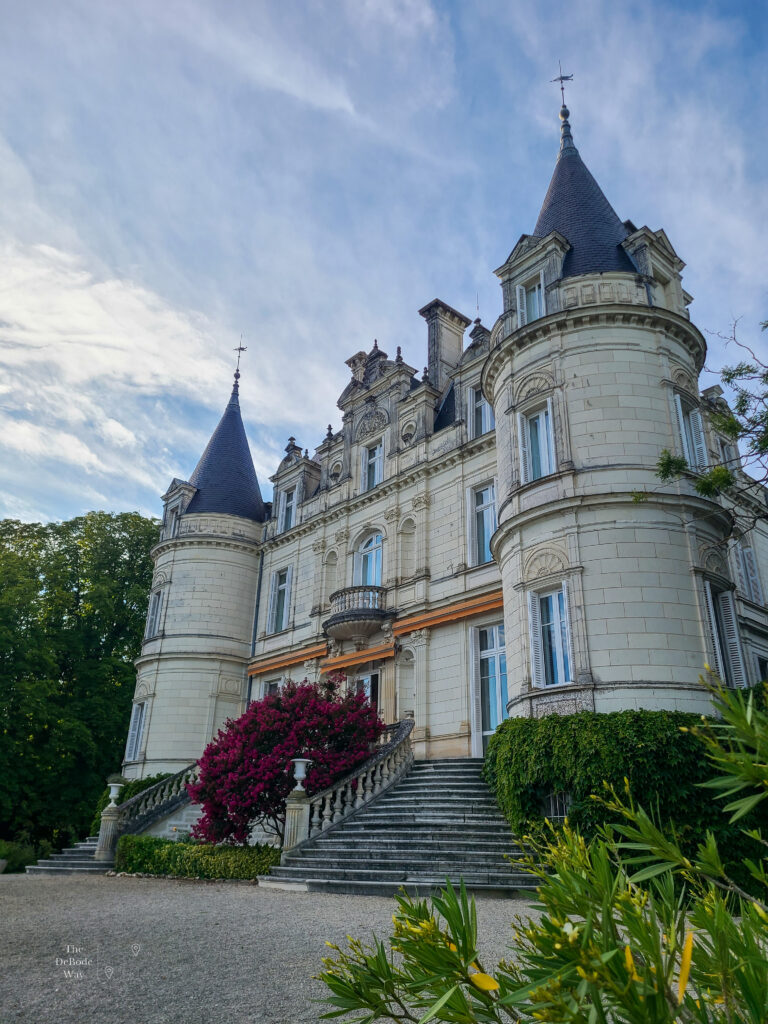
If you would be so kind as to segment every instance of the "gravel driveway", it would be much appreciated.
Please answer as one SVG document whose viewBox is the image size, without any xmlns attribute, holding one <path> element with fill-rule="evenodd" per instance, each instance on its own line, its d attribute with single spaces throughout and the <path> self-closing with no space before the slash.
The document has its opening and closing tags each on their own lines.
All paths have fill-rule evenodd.
<svg viewBox="0 0 768 1024">
<path fill-rule="evenodd" d="M 244 884 L 100 876 L 43 878 L 0 874 L 0 914 L 5 936 L 0 974 L 0 1022 L 32 1024 L 294 1024 L 313 1024 L 324 1010 L 312 1001 L 323 996 L 326 988 L 311 977 L 320 970 L 326 939 L 342 943 L 347 933 L 363 938 L 388 935 L 394 903 L 388 898 L 278 892 Z M 526 901 L 480 898 L 477 902 L 482 956 L 490 964 L 507 955 L 512 915 L 526 911 Z"/>
</svg>

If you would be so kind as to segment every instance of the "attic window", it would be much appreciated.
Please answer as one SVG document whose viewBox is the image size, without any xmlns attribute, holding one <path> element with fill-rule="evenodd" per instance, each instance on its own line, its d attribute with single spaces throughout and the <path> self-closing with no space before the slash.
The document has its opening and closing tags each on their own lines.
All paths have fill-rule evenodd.
<svg viewBox="0 0 768 1024">
<path fill-rule="evenodd" d="M 518 327 L 522 326 L 546 315 L 546 300 L 543 270 L 537 277 L 531 279 L 524 284 L 516 287 L 518 318 Z"/>
</svg>

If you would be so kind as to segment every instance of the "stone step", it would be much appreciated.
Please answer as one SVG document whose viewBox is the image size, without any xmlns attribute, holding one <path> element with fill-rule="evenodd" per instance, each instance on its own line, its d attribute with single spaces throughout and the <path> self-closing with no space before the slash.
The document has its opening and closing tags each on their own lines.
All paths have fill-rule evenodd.
<svg viewBox="0 0 768 1024">
<path fill-rule="evenodd" d="M 343 842 L 343 837 L 336 837 L 335 832 L 307 848 L 307 850 L 337 853 L 347 850 L 354 851 L 356 856 L 374 856 L 382 850 L 397 852 L 420 852 L 427 856 L 439 852 L 448 851 L 470 855 L 479 852 L 486 851 L 504 854 L 508 853 L 517 855 L 521 852 L 520 848 L 511 836 L 507 839 L 491 839 L 483 841 L 470 839 L 464 840 L 454 838 L 424 839 L 415 844 L 410 838 L 397 839 L 383 835 L 376 841 L 363 836 L 347 837 Z"/>
<path fill-rule="evenodd" d="M 372 809 L 359 816 L 359 822 L 366 827 L 381 823 L 393 826 L 400 824 L 418 824 L 425 827 L 434 826 L 447 827 L 456 826 L 481 827 L 485 826 L 499 828 L 503 819 L 494 820 L 485 815 L 470 813 L 463 813 L 459 811 L 450 817 L 444 812 L 437 811 L 433 813 L 425 808 L 417 812 L 399 811 L 388 813 L 384 810 L 379 811 Z"/>
<path fill-rule="evenodd" d="M 93 856 L 79 856 L 75 854 L 52 854 L 49 859 L 38 863 L 65 864 L 67 865 L 88 864 L 96 862 Z"/>
<path fill-rule="evenodd" d="M 73 865 L 62 862 L 54 863 L 48 861 L 26 866 L 26 874 L 35 875 L 66 875 L 82 873 L 105 873 L 113 869 L 114 862 L 102 861 L 98 862 L 92 861 L 86 864 L 78 865 Z"/>
<path fill-rule="evenodd" d="M 489 800 L 485 800 L 474 798 L 457 798 L 451 799 L 446 796 L 432 797 L 424 793 L 412 795 L 399 795 L 386 798 L 382 798 L 373 805 L 370 810 L 380 812 L 384 810 L 396 812 L 403 809 L 428 808 L 448 814 L 458 809 L 465 813 L 482 813 L 494 816 L 500 815 L 497 805 Z"/>
<path fill-rule="evenodd" d="M 445 837 L 467 836 L 467 829 L 460 823 L 451 821 L 445 822 L 432 822 L 427 825 L 411 822 L 396 824 L 386 820 L 374 820 L 363 823 L 352 820 L 338 827 L 332 834 L 341 837 L 365 835 L 378 837 L 380 833 L 388 833 L 399 838 L 405 837 L 416 843 L 426 837 L 438 838 Z M 506 839 L 512 838 L 513 834 L 506 823 L 486 822 L 476 826 L 473 831 L 475 837 Z M 317 840 L 319 841 L 323 838 L 322 833 Z"/>
<path fill-rule="evenodd" d="M 86 851 L 95 851 L 97 844 L 83 843 L 82 844 L 78 844 L 73 847 L 63 848 L 59 853 L 51 856 L 74 854 L 81 854 Z"/>
<path fill-rule="evenodd" d="M 464 855 L 454 856 L 447 856 L 441 853 L 429 856 L 403 855 L 399 856 L 383 855 L 379 858 L 335 857 L 285 856 L 279 868 L 281 872 L 288 868 L 300 870 L 306 869 L 311 871 L 326 870 L 331 871 L 337 868 L 364 870 L 397 870 L 405 872 L 422 872 L 453 875 L 479 871 L 515 872 L 512 864 L 499 855 L 468 858 Z M 516 867 L 518 873 L 522 870 Z"/>
<path fill-rule="evenodd" d="M 259 876 L 259 884 L 267 888 L 308 892 L 326 892 L 347 895 L 362 895 L 390 897 L 403 890 L 412 896 L 424 897 L 435 893 L 445 887 L 445 879 L 426 879 L 418 881 L 411 880 L 395 884 L 378 880 L 374 881 L 319 879 L 313 879 L 306 881 L 291 881 L 287 879 L 275 879 L 271 876 Z M 519 892 L 535 892 L 535 883 L 530 884 L 502 886 L 475 884 L 467 887 L 470 892 L 477 896 L 486 896 L 496 898 L 512 898 Z M 452 880 L 453 885 L 458 888 L 458 880 Z"/>
<path fill-rule="evenodd" d="M 527 884 L 532 881 L 531 876 L 521 872 L 504 871 L 503 869 L 489 870 L 484 869 L 450 870 L 444 873 L 437 866 L 432 870 L 391 869 L 386 866 L 369 869 L 351 868 L 328 868 L 318 867 L 318 869 L 282 867 L 273 870 L 270 875 L 275 879 L 282 878 L 295 881 L 323 878 L 331 880 L 364 881 L 384 881 L 392 883 L 411 881 L 418 882 L 432 880 L 445 883 L 446 878 L 463 878 L 467 886 L 477 884 L 501 886 Z"/>
</svg>

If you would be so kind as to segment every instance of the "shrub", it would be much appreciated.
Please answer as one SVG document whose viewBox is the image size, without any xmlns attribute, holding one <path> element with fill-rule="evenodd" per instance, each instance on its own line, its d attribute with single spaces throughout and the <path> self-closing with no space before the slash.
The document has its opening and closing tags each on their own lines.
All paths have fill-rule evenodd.
<svg viewBox="0 0 768 1024">
<path fill-rule="evenodd" d="M 311 758 L 304 789 L 310 794 L 322 790 L 366 760 L 384 727 L 374 708 L 363 694 L 345 692 L 342 677 L 336 676 L 320 684 L 288 682 L 279 692 L 254 702 L 239 719 L 229 721 L 201 757 L 199 781 L 187 787 L 193 801 L 203 806 L 203 815 L 191 830 L 194 837 L 209 842 L 246 843 L 253 823 L 259 821 L 282 839 L 286 797 L 295 784 L 290 759 L 299 756 Z"/>
<path fill-rule="evenodd" d="M 23 871 L 26 865 L 35 863 L 38 858 L 38 852 L 32 845 L 15 842 L 0 840 L 0 860 L 7 860 L 6 873 Z"/>
<path fill-rule="evenodd" d="M 119 804 L 123 803 L 157 783 L 169 777 L 171 773 L 160 773 L 127 782 L 119 792 L 118 799 Z M 100 828 L 101 812 L 109 804 L 109 788 L 107 787 L 101 795 L 97 803 L 90 829 L 90 835 L 97 835 Z"/>
<path fill-rule="evenodd" d="M 716 831 L 722 854 L 745 881 L 738 863 L 744 855 L 743 825 L 729 824 L 702 784 L 712 773 L 702 745 L 689 730 L 701 724 L 701 717 L 677 712 L 632 710 L 612 713 L 581 712 L 570 716 L 551 715 L 540 719 L 516 718 L 504 721 L 491 739 L 485 766 L 486 777 L 503 812 L 515 832 L 525 832 L 544 817 L 544 802 L 549 792 L 567 792 L 571 797 L 568 822 L 587 839 L 594 836 L 598 828 L 611 820 L 611 811 L 593 796 L 605 795 L 604 782 L 621 791 L 627 778 L 631 793 L 663 822 L 674 821 L 676 834 L 684 849 L 691 852 L 709 829 Z M 748 819 L 747 826 L 768 825 L 768 809 L 762 809 Z"/>
<path fill-rule="evenodd" d="M 150 836 L 123 835 L 119 840 L 116 854 L 115 871 L 200 878 L 252 879 L 269 873 L 270 867 L 280 860 L 280 851 L 268 845 L 240 846 L 217 846 L 184 841 L 176 841 Z"/>
</svg>

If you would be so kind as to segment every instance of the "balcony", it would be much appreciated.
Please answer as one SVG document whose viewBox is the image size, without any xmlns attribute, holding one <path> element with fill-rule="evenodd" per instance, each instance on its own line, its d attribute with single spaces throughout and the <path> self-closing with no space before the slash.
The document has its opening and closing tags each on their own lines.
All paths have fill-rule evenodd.
<svg viewBox="0 0 768 1024">
<path fill-rule="evenodd" d="M 330 617 L 322 623 L 325 632 L 334 639 L 339 640 L 348 639 L 363 640 L 378 630 L 387 619 L 393 617 L 395 612 L 386 610 L 386 588 L 366 585 L 346 588 L 335 592 L 330 596 Z"/>
</svg>

